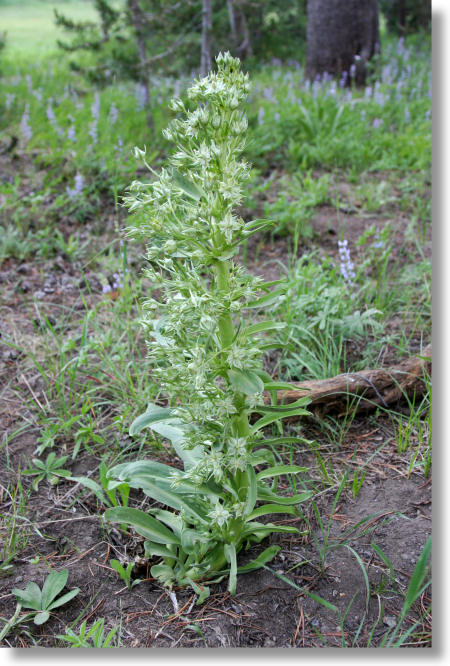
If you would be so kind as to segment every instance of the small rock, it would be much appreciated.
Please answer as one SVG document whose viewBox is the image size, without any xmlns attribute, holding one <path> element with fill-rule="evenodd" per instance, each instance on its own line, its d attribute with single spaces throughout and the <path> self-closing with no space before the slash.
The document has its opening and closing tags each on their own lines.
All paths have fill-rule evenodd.
<svg viewBox="0 0 450 666">
<path fill-rule="evenodd" d="M 32 287 L 31 283 L 30 282 L 26 280 L 22 280 L 20 285 L 20 289 L 25 293 L 31 291 Z"/>
<path fill-rule="evenodd" d="M 45 292 L 40 290 L 38 290 L 33 293 L 33 298 L 36 300 L 41 300 L 45 298 Z"/>
<path fill-rule="evenodd" d="M 389 627 L 391 627 L 395 626 L 397 621 L 395 617 L 393 616 L 384 616 L 383 619 L 383 623 Z"/>
</svg>

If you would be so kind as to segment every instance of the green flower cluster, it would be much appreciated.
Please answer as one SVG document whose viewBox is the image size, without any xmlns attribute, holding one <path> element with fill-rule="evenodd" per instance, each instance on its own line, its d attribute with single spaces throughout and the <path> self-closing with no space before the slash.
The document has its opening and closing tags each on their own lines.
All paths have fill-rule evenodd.
<svg viewBox="0 0 450 666">
<path fill-rule="evenodd" d="M 131 188 L 134 193 L 127 201 L 131 211 L 142 211 L 135 218 L 137 223 L 128 234 L 147 240 L 147 274 L 158 292 L 158 300 L 151 298 L 144 303 L 149 355 L 153 363 L 155 377 L 168 397 L 171 406 L 179 405 L 178 414 L 186 423 L 196 423 L 186 441 L 187 446 L 203 445 L 206 449 L 202 464 L 202 476 L 212 475 L 218 480 L 223 467 L 244 469 L 248 461 L 245 446 L 234 447 L 227 456 L 228 440 L 242 434 L 235 423 L 245 406 L 242 394 L 229 384 L 228 370 L 260 370 L 263 351 L 257 341 L 242 333 L 241 310 L 256 298 L 261 282 L 231 261 L 244 235 L 255 228 L 234 213 L 243 196 L 243 186 L 248 178 L 249 166 L 238 158 L 244 149 L 247 120 L 239 106 L 249 90 L 248 76 L 240 71 L 240 62 L 226 53 L 217 58 L 218 71 L 195 83 L 187 92 L 188 100 L 198 106 L 190 112 L 182 100 L 176 99 L 170 104 L 173 110 L 182 114 L 183 119 L 175 119 L 163 134 L 177 146 L 170 160 L 171 168 L 163 170 L 151 184 L 133 183 Z M 257 392 L 247 399 L 253 406 L 262 400 Z M 217 424 L 221 424 L 219 442 Z"/>
</svg>

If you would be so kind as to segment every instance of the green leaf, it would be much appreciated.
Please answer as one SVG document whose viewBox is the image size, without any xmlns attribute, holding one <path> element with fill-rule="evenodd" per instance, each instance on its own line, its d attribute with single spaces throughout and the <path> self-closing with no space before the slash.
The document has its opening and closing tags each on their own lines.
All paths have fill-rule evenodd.
<svg viewBox="0 0 450 666">
<path fill-rule="evenodd" d="M 251 465 L 247 465 L 247 470 L 248 484 L 246 504 L 243 513 L 244 517 L 245 516 L 251 513 L 256 503 L 257 499 L 257 478 L 254 470 Z"/>
<path fill-rule="evenodd" d="M 272 390 L 276 391 L 291 390 L 297 390 L 297 386 L 295 384 L 291 384 L 286 382 L 275 382 L 272 381 L 268 382 L 264 382 L 264 386 L 265 390 L 272 391 Z"/>
<path fill-rule="evenodd" d="M 41 606 L 42 610 L 49 609 L 51 603 L 65 587 L 69 573 L 67 568 L 59 572 L 52 571 L 47 577 L 42 588 Z"/>
<path fill-rule="evenodd" d="M 43 611 L 36 614 L 33 620 L 34 624 L 39 625 L 43 624 L 44 623 L 49 619 L 50 615 L 50 613 L 46 611 Z"/>
<path fill-rule="evenodd" d="M 197 549 L 197 545 L 199 542 L 203 543 L 207 543 L 211 540 L 209 536 L 202 535 L 196 531 L 192 529 L 183 529 L 181 536 L 181 547 L 184 552 L 188 554 L 193 554 Z"/>
<path fill-rule="evenodd" d="M 244 573 L 253 571 L 264 566 L 268 562 L 272 560 L 278 553 L 281 549 L 281 546 L 274 545 L 267 548 L 256 558 L 250 562 L 246 565 L 237 568 L 237 573 Z"/>
<path fill-rule="evenodd" d="M 234 543 L 229 544 L 224 544 L 224 550 L 227 561 L 230 563 L 230 570 L 229 577 L 228 590 L 233 596 L 236 592 L 237 576 L 237 570 L 236 549 Z"/>
<path fill-rule="evenodd" d="M 127 575 L 123 566 L 119 561 L 115 559 L 111 559 L 110 562 L 110 566 L 123 578 Z"/>
<path fill-rule="evenodd" d="M 48 610 L 52 610 L 66 603 L 76 596 L 79 592 L 80 590 L 79 588 L 75 588 L 62 596 L 48 606 Z"/>
<path fill-rule="evenodd" d="M 172 169 L 172 177 L 175 184 L 191 198 L 197 201 L 203 197 L 205 197 L 205 193 L 199 186 L 195 184 L 177 171 L 176 169 Z"/>
<path fill-rule="evenodd" d="M 312 492 L 309 491 L 291 496 L 286 497 L 277 495 L 271 491 L 267 488 L 263 488 L 258 485 L 258 500 L 263 501 L 270 501 L 270 502 L 286 506 L 293 505 L 303 502 L 307 500 L 312 496 Z"/>
<path fill-rule="evenodd" d="M 24 590 L 16 588 L 12 589 L 12 594 L 14 594 L 23 607 L 27 608 L 31 608 L 35 610 L 41 610 L 41 599 L 42 595 L 39 586 L 34 582 L 28 582 Z"/>
<path fill-rule="evenodd" d="M 279 300 L 279 298 L 283 296 L 285 292 L 285 287 L 272 291 L 257 299 L 246 304 L 245 303 L 245 308 L 262 308 L 267 306 Z"/>
<path fill-rule="evenodd" d="M 176 491 L 169 490 L 149 481 L 142 487 L 143 492 L 153 499 L 178 511 L 184 511 L 189 516 L 199 521 L 204 524 L 208 523 L 205 515 L 201 515 L 192 502 L 176 494 Z"/>
<path fill-rule="evenodd" d="M 104 514 L 105 519 L 111 522 L 118 523 L 124 523 L 133 526 L 138 533 L 150 540 L 164 544 L 170 543 L 179 545 L 179 541 L 173 533 L 157 520 L 151 516 L 137 509 L 126 507 L 115 507 L 106 510 Z"/>
<path fill-rule="evenodd" d="M 209 597 L 210 593 L 210 588 L 204 585 L 201 585 L 188 577 L 185 577 L 195 592 L 198 596 L 197 604 L 195 605 L 200 605 Z"/>
<path fill-rule="evenodd" d="M 147 427 L 159 421 L 167 421 L 170 417 L 174 410 L 169 408 L 164 408 L 151 404 L 150 403 L 145 413 L 137 417 L 130 426 L 129 433 L 132 436 L 137 434 Z"/>
<path fill-rule="evenodd" d="M 417 562 L 415 568 L 411 577 L 404 603 L 401 614 L 402 617 L 405 617 L 411 606 L 418 597 L 424 584 L 426 567 L 429 558 L 431 554 L 432 541 L 432 537 L 430 536 L 427 541 Z"/>
<path fill-rule="evenodd" d="M 97 498 L 102 504 L 107 505 L 111 503 L 106 497 L 100 485 L 89 477 L 82 477 L 69 477 L 69 480 L 79 483 L 83 485 L 87 488 L 92 491 Z"/>
<path fill-rule="evenodd" d="M 278 412 L 267 414 L 256 422 L 250 429 L 252 434 L 265 427 L 275 422 L 285 418 L 296 416 L 305 416 L 310 414 L 307 410 L 301 409 L 297 409 L 291 412 Z"/>
<path fill-rule="evenodd" d="M 249 370 L 234 369 L 230 369 L 227 374 L 231 385 L 237 390 L 247 395 L 252 395 L 256 393 L 261 393 L 264 389 L 264 385 L 261 379 L 256 373 Z"/>
<path fill-rule="evenodd" d="M 309 398 L 305 396 L 294 402 L 284 405 L 282 404 L 274 406 L 268 405 L 258 405 L 251 411 L 259 413 L 277 414 L 275 413 L 283 414 L 287 414 L 290 412 L 296 411 L 299 407 L 304 407 L 310 403 Z M 305 412 L 306 414 L 309 412 Z"/>
<path fill-rule="evenodd" d="M 179 558 L 176 553 L 174 553 L 167 547 L 161 544 L 158 544 L 147 540 L 144 544 L 145 553 L 146 557 L 156 557 L 171 558 L 179 562 Z"/>
<path fill-rule="evenodd" d="M 259 481 L 266 478 L 278 477 L 284 474 L 294 474 L 301 473 L 307 471 L 307 468 L 294 465 L 277 465 L 279 466 L 270 467 L 260 472 L 256 476 L 257 480 Z"/>
<path fill-rule="evenodd" d="M 272 378 L 270 374 L 263 370 L 259 369 L 255 370 L 256 374 L 264 381 L 262 382 L 272 381 Z"/>
<path fill-rule="evenodd" d="M 170 488 L 175 478 L 180 479 L 175 488 L 176 494 L 196 494 L 217 496 L 218 495 L 205 484 L 197 485 L 187 479 L 183 480 L 183 473 L 176 468 L 154 461 L 148 461 L 147 460 L 120 464 L 113 467 L 108 473 L 109 476 L 115 476 L 122 480 L 127 482 L 130 486 L 137 488 L 143 488 L 148 483 L 154 483 L 163 484 Z"/>
<path fill-rule="evenodd" d="M 297 528 L 290 526 L 286 526 L 276 525 L 272 523 L 264 524 L 256 522 L 247 522 L 245 528 L 242 533 L 242 538 L 247 538 L 251 536 L 259 536 L 263 538 L 275 532 L 280 533 L 284 533 L 297 534 L 300 532 Z"/>
<path fill-rule="evenodd" d="M 325 607 L 326 608 L 336 613 L 339 613 L 339 609 L 337 607 L 321 597 L 311 592 L 305 590 L 306 595 Z"/>
<path fill-rule="evenodd" d="M 168 422 L 159 422 L 152 424 L 152 430 L 156 432 L 171 441 L 173 447 L 177 455 L 183 462 L 185 469 L 188 469 L 194 466 L 203 458 L 204 454 L 203 447 L 199 445 L 191 449 L 185 449 L 182 444 L 186 438 L 186 427 L 181 420 L 177 418 L 173 418 Z"/>
<path fill-rule="evenodd" d="M 248 237 L 255 233 L 274 225 L 274 220 L 256 219 L 245 224 L 241 232 L 244 237 Z"/>
<path fill-rule="evenodd" d="M 174 578 L 175 578 L 175 574 L 173 570 L 170 566 L 163 564 L 158 564 L 160 565 L 155 565 L 151 567 L 150 572 L 152 577 L 156 578 L 166 585 L 171 584 Z"/>
<path fill-rule="evenodd" d="M 297 437 L 276 437 L 278 438 L 266 439 L 263 440 L 265 445 L 270 446 L 277 446 L 283 444 L 305 444 L 305 439 Z"/>
<path fill-rule="evenodd" d="M 251 521 L 261 516 L 266 515 L 277 513 L 293 515 L 296 515 L 296 511 L 293 507 L 288 505 L 281 506 L 278 504 L 265 504 L 255 509 L 248 515 L 247 520 Z"/>
<path fill-rule="evenodd" d="M 242 334 L 246 336 L 250 336 L 262 332 L 272 330 L 281 330 L 285 328 L 287 324 L 284 322 L 266 321 L 255 324 L 253 324 L 243 329 Z"/>
<path fill-rule="evenodd" d="M 169 527 L 180 540 L 183 527 L 183 522 L 180 516 L 172 512 L 162 509 L 151 509 L 152 514 L 161 522 Z"/>
</svg>

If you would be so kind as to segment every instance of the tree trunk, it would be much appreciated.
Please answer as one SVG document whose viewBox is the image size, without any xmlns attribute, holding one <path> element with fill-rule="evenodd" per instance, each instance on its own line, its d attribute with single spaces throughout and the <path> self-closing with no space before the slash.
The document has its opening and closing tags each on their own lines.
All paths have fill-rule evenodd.
<svg viewBox="0 0 450 666">
<path fill-rule="evenodd" d="M 252 51 L 249 32 L 245 15 L 242 9 L 240 0 L 227 0 L 228 11 L 232 38 L 236 52 L 236 54 L 241 60 L 245 60 L 245 58 L 252 55 Z"/>
<path fill-rule="evenodd" d="M 326 72 L 330 75 L 341 77 L 344 71 L 349 75 L 347 81 L 353 80 L 357 85 L 364 85 L 367 69 L 367 64 L 374 54 L 379 52 L 380 43 L 377 0 L 308 0 L 307 9 L 307 57 L 306 72 L 308 77 L 313 80 Z"/>
<path fill-rule="evenodd" d="M 212 21 L 211 0 L 202 0 L 202 32 L 201 55 L 200 76 L 205 77 L 211 69 L 211 41 Z"/>
</svg>

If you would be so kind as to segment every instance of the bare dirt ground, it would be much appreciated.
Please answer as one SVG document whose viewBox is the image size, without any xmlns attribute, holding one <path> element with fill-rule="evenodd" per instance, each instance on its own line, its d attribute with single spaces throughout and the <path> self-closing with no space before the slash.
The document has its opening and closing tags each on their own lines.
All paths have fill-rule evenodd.
<svg viewBox="0 0 450 666">
<path fill-rule="evenodd" d="M 131 539 L 117 529 L 106 530 L 101 519 L 102 509 L 87 491 L 78 500 L 75 484 L 62 480 L 55 487 L 41 482 L 38 492 L 31 492 L 18 534 L 24 545 L 14 560 L 12 574 L 0 577 L 0 615 L 10 618 L 16 604 L 11 590 L 33 580 L 41 585 L 50 569 L 69 569 L 69 589 L 79 586 L 81 591 L 69 605 L 60 607 L 40 629 L 31 624 L 7 636 L 4 647 L 31 647 L 36 640 L 42 647 L 57 647 L 54 636 L 73 623 L 104 617 L 107 629 L 121 624 L 122 647 L 272 647 L 276 648 L 331 647 L 376 647 L 399 617 L 405 592 L 416 562 L 431 531 L 431 479 L 414 470 L 408 475 L 408 459 L 398 453 L 390 419 L 377 413 L 356 417 L 348 427 L 341 443 L 328 441 L 313 419 L 302 426 L 302 435 L 317 444 L 296 451 L 294 463 L 306 466 L 318 482 L 326 480 L 325 489 L 315 499 L 320 517 L 308 506 L 301 518 L 281 520 L 306 532 L 303 536 L 273 537 L 283 548 L 268 568 L 240 576 L 235 597 L 226 592 L 226 581 L 215 586 L 205 604 L 196 607 L 191 591 L 177 590 L 178 612 L 167 594 L 150 578 L 148 564 L 135 565 L 133 576 L 143 580 L 129 591 L 108 564 L 111 557 L 127 561 L 143 554 L 142 539 Z M 39 354 L 42 311 L 57 328 L 63 305 L 83 309 L 82 297 L 94 303 L 101 298 L 101 286 L 94 270 L 81 272 L 78 266 L 59 256 L 45 262 L 7 260 L 0 267 L 2 336 Z M 30 404 L 44 400 L 42 378 L 19 351 L 0 344 L 1 399 L 0 404 L 0 431 L 7 434 L 28 426 L 0 450 L 0 516 L 3 532 L 12 516 L 11 500 L 6 491 L 32 459 L 39 433 Z M 248 267 L 272 279 L 277 279 L 288 248 L 286 239 L 280 239 L 274 244 L 260 240 L 248 250 Z M 430 589 L 423 593 L 405 622 L 404 631 L 418 620 L 413 647 L 431 647 Z M 331 207 L 322 207 L 311 222 L 321 251 L 336 252 L 338 221 L 330 226 Z M 346 487 L 333 507 L 339 484 L 338 471 L 351 473 L 361 467 L 367 473 L 358 494 Z M 87 474 L 99 462 L 83 448 L 70 466 L 73 475 Z M 352 214 L 346 216 L 347 238 L 358 237 L 368 221 Z M 72 452 L 73 441 L 61 441 L 60 455 Z M 383 357 L 386 365 L 397 358 L 392 348 Z M 411 339 L 411 354 L 423 341 Z M 31 480 L 21 475 L 22 486 L 28 490 Z M 317 465 L 316 449 L 320 451 L 323 468 Z M 38 314 L 32 300 L 38 300 L 43 304 Z M 318 595 L 328 606 L 307 594 Z M 250 555 L 243 552 L 241 562 Z M 159 454 L 149 450 L 149 457 Z"/>
</svg>

